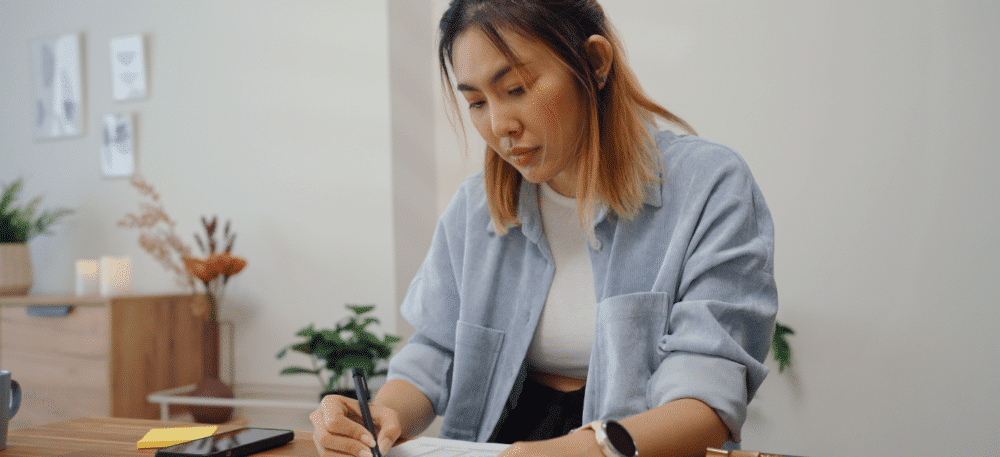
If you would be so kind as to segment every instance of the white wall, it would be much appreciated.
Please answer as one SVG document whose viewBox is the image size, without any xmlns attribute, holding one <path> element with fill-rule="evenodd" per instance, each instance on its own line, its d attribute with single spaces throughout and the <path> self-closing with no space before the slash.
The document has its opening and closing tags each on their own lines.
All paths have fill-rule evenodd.
<svg viewBox="0 0 1000 457">
<path fill-rule="evenodd" d="M 429 246 L 438 215 L 433 209 L 438 198 L 435 116 L 430 115 L 438 105 L 434 90 L 436 86 L 436 61 L 427 56 L 434 54 L 434 23 L 430 6 L 431 0 L 388 0 L 388 7 L 392 143 L 393 155 L 393 204 L 396 283 L 396 303 L 402 302 L 409 285 L 425 256 Z M 398 330 L 401 335 L 408 337 L 413 329 L 399 316 L 397 307 Z"/>
<path fill-rule="evenodd" d="M 996 216 L 1000 201 L 996 177 L 1000 167 L 1000 27 L 1000 6 L 994 2 L 649 2 L 608 2 L 608 13 L 618 20 L 640 78 L 654 96 L 694 125 L 703 136 L 729 144 L 745 154 L 767 198 L 776 222 L 776 272 L 781 300 L 779 319 L 794 328 L 795 369 L 787 375 L 773 374 L 763 387 L 747 429 L 746 446 L 804 455 L 885 455 L 898 448 L 911 455 L 991 453 L 1000 448 L 1000 397 L 994 380 L 1000 355 L 993 331 L 1000 324 Z"/>
<path fill-rule="evenodd" d="M 1000 203 L 1000 88 L 1000 5 L 986 1 L 810 1 L 606 0 L 601 4 L 624 38 L 631 64 L 650 95 L 693 125 L 703 137 L 728 144 L 745 155 L 767 199 L 776 224 L 776 270 L 780 299 L 779 320 L 793 327 L 794 367 L 779 375 L 775 367 L 752 404 L 744 435 L 747 448 L 801 455 L 988 455 L 1000 450 L 1000 392 L 996 387 L 1000 354 L 994 329 L 1000 328 L 1000 242 L 995 224 Z M 453 136 L 446 122 L 439 123 L 440 208 L 473 165 L 460 151 L 442 152 Z M 472 137 L 469 156 L 479 161 L 477 138 Z"/>
<path fill-rule="evenodd" d="M 248 258 L 249 267 L 231 281 L 221 317 L 235 321 L 236 381 L 315 385 L 314 377 L 279 377 L 278 372 L 293 361 L 274 359 L 276 351 L 293 340 L 295 331 L 311 322 L 327 327 L 346 314 L 344 303 L 376 303 L 386 332 L 396 329 L 396 299 L 389 88 L 387 2 L 374 0 L 141 2 L 104 0 L 91 2 L 2 0 L 0 14 L 0 182 L 26 177 L 25 197 L 44 194 L 44 206 L 69 206 L 78 212 L 57 227 L 56 235 L 31 241 L 36 293 L 72 293 L 74 259 L 126 253 L 134 259 L 134 290 L 151 293 L 178 291 L 171 276 L 137 245 L 137 232 L 115 227 L 123 215 L 137 210 L 138 195 L 125 179 L 102 179 L 99 172 L 100 118 L 107 113 L 135 113 L 139 170 L 159 191 L 168 213 L 178 221 L 178 232 L 192 244 L 203 213 L 231 219 L 238 236 L 234 253 Z M 83 36 L 86 131 L 81 137 L 48 141 L 33 140 L 29 44 L 36 39 L 75 31 Z M 150 95 L 145 101 L 117 102 L 111 98 L 109 39 L 139 32 L 146 37 Z"/>
</svg>

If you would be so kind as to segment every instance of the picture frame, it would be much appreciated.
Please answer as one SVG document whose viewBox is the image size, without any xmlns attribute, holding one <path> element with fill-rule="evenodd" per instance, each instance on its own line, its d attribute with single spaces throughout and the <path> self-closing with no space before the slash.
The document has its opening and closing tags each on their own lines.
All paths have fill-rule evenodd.
<svg viewBox="0 0 1000 457">
<path fill-rule="evenodd" d="M 133 116 L 129 114 L 109 114 L 104 117 L 102 124 L 102 141 L 100 152 L 101 169 L 103 176 L 107 178 L 128 177 L 132 176 L 135 170 L 134 135 Z"/>
<path fill-rule="evenodd" d="M 73 33 L 34 41 L 31 45 L 33 76 L 35 118 L 34 123 L 34 134 L 37 139 L 50 139 L 77 136 L 84 134 L 84 100 L 82 79 L 81 35 Z"/>
<path fill-rule="evenodd" d="M 112 85 L 114 100 L 121 101 L 147 98 L 147 86 L 145 62 L 144 41 L 142 35 L 138 34 L 115 38 L 110 41 L 110 53 L 112 69 Z"/>
</svg>

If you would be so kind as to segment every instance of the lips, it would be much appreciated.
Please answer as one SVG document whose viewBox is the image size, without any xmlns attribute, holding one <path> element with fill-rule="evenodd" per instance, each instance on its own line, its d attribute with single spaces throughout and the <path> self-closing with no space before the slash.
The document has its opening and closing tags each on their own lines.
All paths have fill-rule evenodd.
<svg viewBox="0 0 1000 457">
<path fill-rule="evenodd" d="M 529 148 L 527 147 L 522 147 L 511 150 L 508 154 L 508 160 L 517 166 L 524 166 L 533 161 L 540 149 L 540 147 Z"/>
</svg>

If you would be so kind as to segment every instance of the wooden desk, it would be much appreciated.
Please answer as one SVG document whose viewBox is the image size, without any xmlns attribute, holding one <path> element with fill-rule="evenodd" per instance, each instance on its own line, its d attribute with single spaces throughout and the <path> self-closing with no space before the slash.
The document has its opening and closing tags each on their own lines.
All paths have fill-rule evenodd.
<svg viewBox="0 0 1000 457">
<path fill-rule="evenodd" d="M 82 418 L 19 430 L 9 431 L 7 449 L 0 452 L 1 457 L 113 457 L 154 456 L 155 449 L 136 449 L 136 444 L 150 429 L 182 426 L 205 425 L 180 422 L 171 422 L 141 419 L 111 418 Z M 312 432 L 295 430 L 295 439 L 287 445 L 255 455 L 277 457 L 316 457 L 318 453 L 312 440 Z M 223 425 L 218 428 L 220 433 L 238 428 L 238 426 Z"/>
</svg>

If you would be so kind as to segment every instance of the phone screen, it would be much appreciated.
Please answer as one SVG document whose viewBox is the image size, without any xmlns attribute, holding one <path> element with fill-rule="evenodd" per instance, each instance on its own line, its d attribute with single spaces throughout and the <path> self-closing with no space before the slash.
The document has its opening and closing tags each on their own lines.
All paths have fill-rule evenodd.
<svg viewBox="0 0 1000 457">
<path fill-rule="evenodd" d="M 276 438 L 286 434 L 289 439 L 283 441 L 288 442 L 294 434 L 288 430 L 257 428 L 243 428 L 175 445 L 160 450 L 173 455 L 207 456 L 221 451 L 225 451 L 249 444 Z"/>
</svg>

